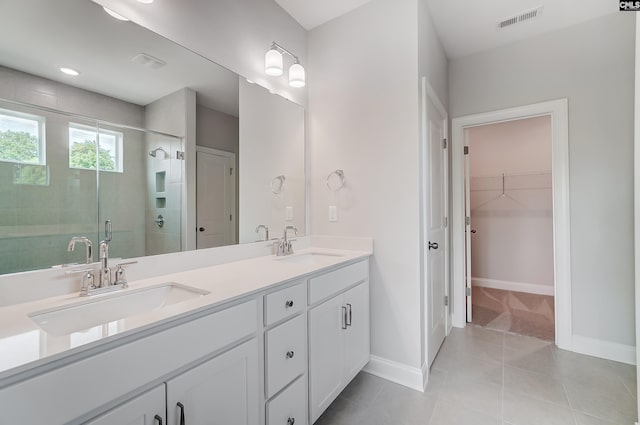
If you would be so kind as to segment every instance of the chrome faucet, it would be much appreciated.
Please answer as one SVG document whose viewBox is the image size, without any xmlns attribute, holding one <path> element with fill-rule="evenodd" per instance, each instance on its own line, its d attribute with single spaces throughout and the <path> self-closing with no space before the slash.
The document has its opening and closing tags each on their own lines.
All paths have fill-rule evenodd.
<svg viewBox="0 0 640 425">
<path fill-rule="evenodd" d="M 81 242 L 85 244 L 86 264 L 90 264 L 92 261 L 92 243 L 87 237 L 83 237 L 73 236 L 68 245 L 68 252 L 74 251 L 76 242 Z"/>
<path fill-rule="evenodd" d="M 94 269 L 90 268 L 68 271 L 67 274 L 72 274 L 83 273 L 80 296 L 85 296 L 109 292 L 119 289 L 124 289 L 128 287 L 125 272 L 125 266 L 137 263 L 136 261 L 121 263 L 115 265 L 112 279 L 112 269 L 108 266 L 109 254 L 109 243 L 112 239 L 112 224 L 110 220 L 105 221 L 105 236 L 104 240 L 100 241 L 99 248 L 100 267 L 98 271 L 98 279 L 95 280 Z M 91 263 L 91 243 L 86 237 L 73 237 L 69 244 L 68 250 L 72 251 L 76 242 L 84 242 L 87 247 L 87 264 Z"/>
<path fill-rule="evenodd" d="M 269 227 L 265 225 L 261 224 L 257 226 L 255 230 L 255 231 L 258 235 L 261 229 L 264 229 L 264 233 L 265 235 L 263 240 L 266 241 L 270 240 L 269 239 Z"/>
<path fill-rule="evenodd" d="M 99 281 L 99 287 L 102 288 L 107 287 L 111 285 L 111 271 L 108 266 L 109 250 L 109 243 L 112 239 L 112 224 L 110 220 L 105 220 L 105 239 L 99 242 L 99 253 L 100 265 L 101 265 L 99 273 L 100 274 Z"/>
<path fill-rule="evenodd" d="M 285 226 L 282 239 L 277 243 L 277 248 L 276 255 L 279 256 L 290 255 L 294 253 L 292 245 L 292 241 L 288 239 L 287 234 L 289 230 L 293 230 L 296 235 L 298 231 L 296 227 L 289 225 Z"/>
</svg>

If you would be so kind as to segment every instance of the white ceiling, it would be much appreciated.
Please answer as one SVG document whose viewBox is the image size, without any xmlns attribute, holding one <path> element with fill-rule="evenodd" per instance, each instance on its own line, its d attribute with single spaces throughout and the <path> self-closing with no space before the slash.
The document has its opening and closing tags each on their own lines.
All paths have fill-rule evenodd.
<svg viewBox="0 0 640 425">
<path fill-rule="evenodd" d="M 185 87 L 193 88 L 197 93 L 198 103 L 234 116 L 238 116 L 238 75 L 162 37 L 131 22 L 121 22 L 107 15 L 100 6 L 88 0 L 2 0 L 3 23 L 0 27 L 0 65 L 12 68 L 140 105 L 146 105 L 166 95 Z M 131 57 L 143 52 L 165 61 L 166 65 L 159 69 L 150 69 L 132 62 Z M 77 77 L 69 77 L 58 71 L 60 66 L 72 67 L 82 73 Z"/>
<path fill-rule="evenodd" d="M 449 58 L 453 59 L 514 42 L 573 25 L 611 13 L 618 13 L 618 2 L 610 0 L 492 0 L 488 1 L 468 0 L 459 1 L 445 0 L 427 0 L 435 27 Z M 542 14 L 538 17 L 501 30 L 496 30 L 497 24 L 502 19 L 539 6 L 544 6 Z"/>
<path fill-rule="evenodd" d="M 340 16 L 371 1 L 372 0 L 274 0 L 284 9 L 299 23 L 308 31 L 322 24 Z"/>
</svg>

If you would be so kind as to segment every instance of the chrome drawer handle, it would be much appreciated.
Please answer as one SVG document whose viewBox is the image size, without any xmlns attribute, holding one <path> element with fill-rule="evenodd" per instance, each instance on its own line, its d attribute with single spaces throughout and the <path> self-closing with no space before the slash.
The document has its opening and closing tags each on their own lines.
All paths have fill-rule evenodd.
<svg viewBox="0 0 640 425">
<path fill-rule="evenodd" d="M 341 326 L 343 330 L 347 329 L 347 308 L 344 306 L 341 307 L 342 313 L 342 326 Z"/>
<path fill-rule="evenodd" d="M 286 308 L 290 308 L 294 306 L 294 301 L 292 300 L 287 300 L 285 304 Z"/>
<path fill-rule="evenodd" d="M 346 322 L 346 326 L 352 326 L 352 306 L 351 304 L 347 304 L 348 318 L 348 319 Z"/>
<path fill-rule="evenodd" d="M 154 419 L 158 424 L 159 425 L 163 425 L 163 422 L 162 417 L 156 414 L 154 418 Z"/>
<path fill-rule="evenodd" d="M 286 353 L 286 357 L 289 359 L 292 359 L 293 358 L 295 353 L 293 352 L 295 351 L 289 351 Z"/>
<path fill-rule="evenodd" d="M 178 402 L 177 405 L 180 409 L 180 421 L 179 425 L 185 425 L 185 408 L 183 404 L 184 403 Z"/>
<path fill-rule="evenodd" d="M 294 425 L 295 423 L 295 418 L 291 417 L 289 417 L 287 421 L 287 425 Z"/>
</svg>

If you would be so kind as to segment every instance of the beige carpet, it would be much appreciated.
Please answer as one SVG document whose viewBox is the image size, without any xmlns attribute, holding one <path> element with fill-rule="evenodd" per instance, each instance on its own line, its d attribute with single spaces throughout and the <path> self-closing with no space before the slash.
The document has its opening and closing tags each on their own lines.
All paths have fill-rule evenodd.
<svg viewBox="0 0 640 425">
<path fill-rule="evenodd" d="M 555 340 L 554 323 L 554 297 L 510 291 L 479 287 L 473 287 L 473 293 L 472 302 L 473 306 L 472 323 L 489 328 L 524 335 L 531 336 L 550 341 Z"/>
</svg>

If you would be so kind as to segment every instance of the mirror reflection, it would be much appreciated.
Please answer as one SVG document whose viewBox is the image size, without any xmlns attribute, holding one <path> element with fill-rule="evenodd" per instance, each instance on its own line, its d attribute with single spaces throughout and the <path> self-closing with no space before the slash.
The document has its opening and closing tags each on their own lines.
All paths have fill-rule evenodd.
<svg viewBox="0 0 640 425">
<path fill-rule="evenodd" d="M 0 29 L 0 270 L 2 274 L 86 262 L 85 248 L 66 251 L 72 236 L 89 237 L 94 247 L 91 261 L 97 261 L 97 245 L 104 237 L 104 222 L 110 220 L 114 230 L 109 252 L 112 258 L 127 258 L 264 240 L 269 227 L 269 238 L 279 237 L 285 224 L 297 227 L 299 236 L 305 233 L 304 132 L 304 108 L 271 93 L 224 68 L 131 22 L 117 20 L 90 0 L 8 0 L 3 3 L 4 24 Z"/>
</svg>

